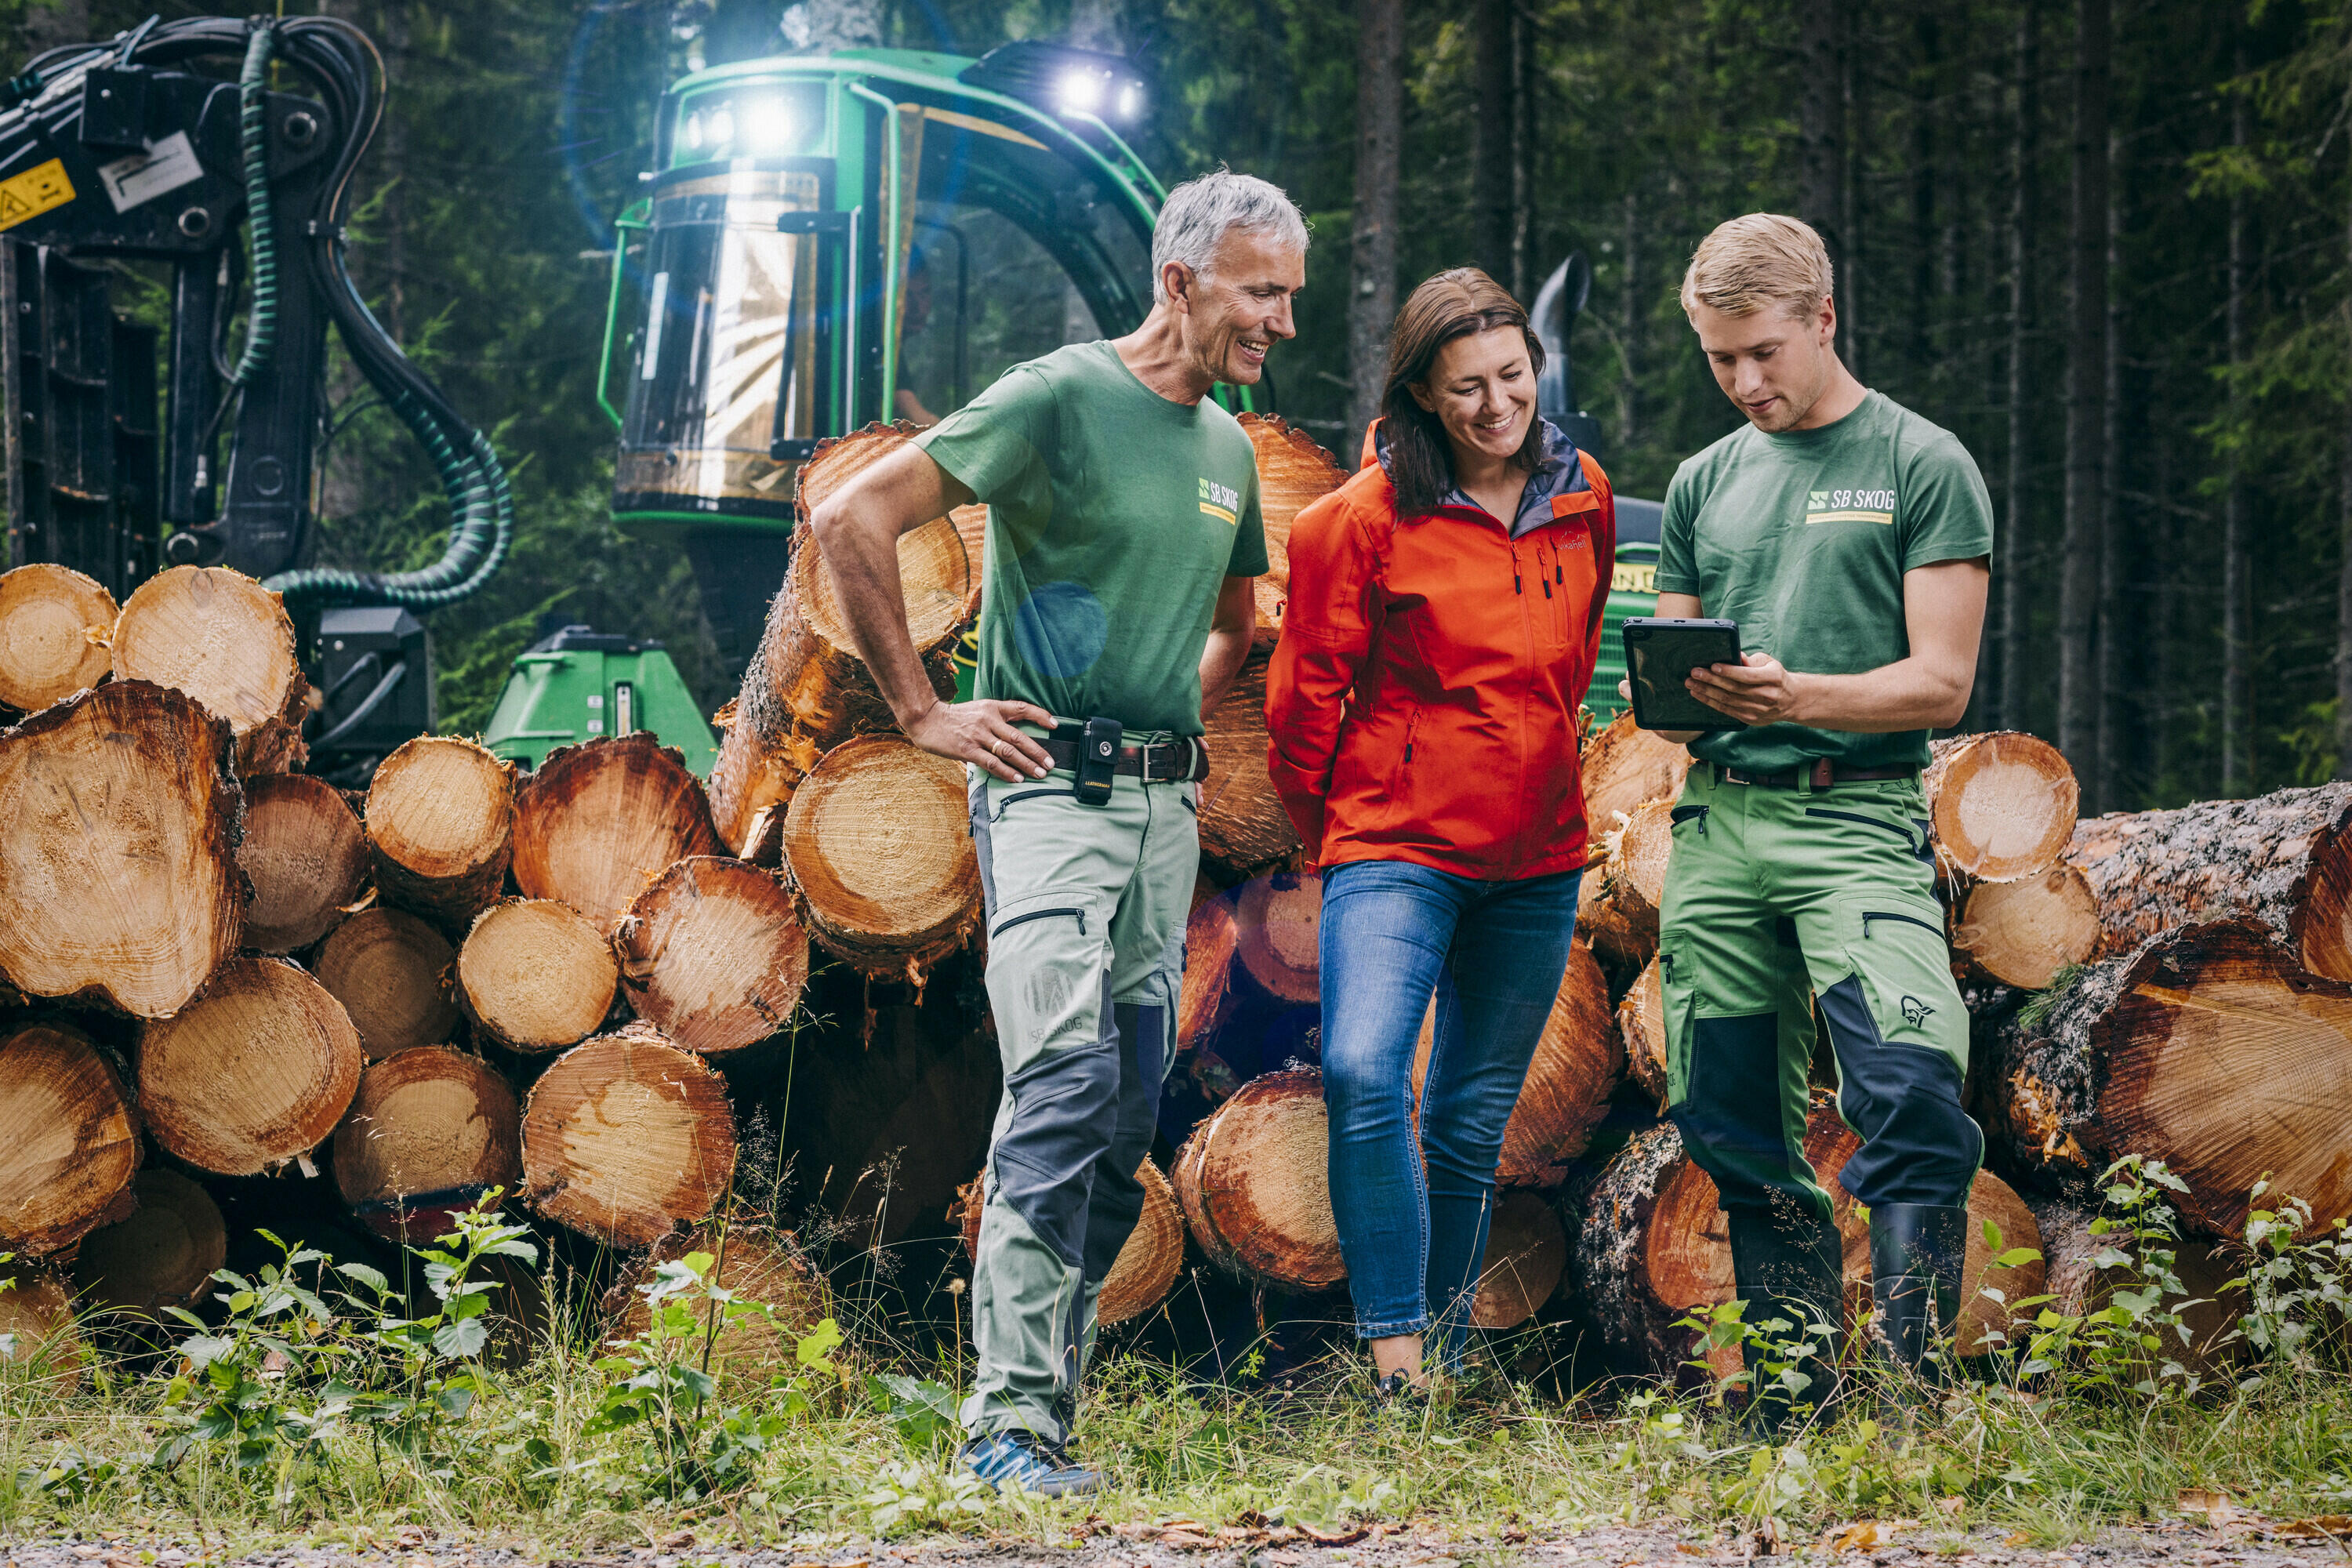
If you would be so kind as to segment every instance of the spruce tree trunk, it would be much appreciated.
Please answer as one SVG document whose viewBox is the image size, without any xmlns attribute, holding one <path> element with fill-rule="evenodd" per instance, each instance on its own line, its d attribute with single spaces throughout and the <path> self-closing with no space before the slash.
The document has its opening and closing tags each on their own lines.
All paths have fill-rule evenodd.
<svg viewBox="0 0 2352 1568">
<path fill-rule="evenodd" d="M 1473 247 L 1478 266 L 1506 288 L 1511 287 L 1512 194 L 1515 78 L 1512 55 L 1513 0 L 1474 0 L 1475 89 L 1473 105 Z"/>
<path fill-rule="evenodd" d="M 2125 607 L 2126 542 L 2117 491 L 2123 469 L 2122 426 L 2123 299 L 2114 282 L 2120 275 L 2121 184 L 2122 159 L 2116 132 L 2109 132 L 2105 265 L 2110 281 L 2105 315 L 2099 574 L 2096 759 L 2094 790 L 2096 810 L 2115 809 L 2121 802 L 2129 706 L 2133 700 L 2126 672 L 2127 629 L 2131 623 Z"/>
<path fill-rule="evenodd" d="M 2253 790 L 2251 661 L 2252 657 L 2250 532 L 2247 497 L 2233 449 L 2223 457 L 2223 672 L 2221 700 L 2221 794 L 2237 798 Z M 2247 277 L 2245 201 L 2242 193 L 2233 190 L 2230 203 L 2224 354 L 2233 374 L 2242 366 Z M 2247 138 L 2245 97 L 2233 94 L 2232 143 L 2242 148 Z M 2242 417 L 2239 389 L 2233 380 L 2228 393 L 2231 412 Z"/>
<path fill-rule="evenodd" d="M 1845 0 L 1802 0 L 1799 24 L 1801 175 L 1800 216 L 1821 233 L 1828 247 L 1836 271 L 1835 289 L 1843 307 L 1853 283 L 1848 272 L 1845 121 Z M 1842 345 L 1851 364 L 1854 353 L 1848 322 L 1842 322 Z"/>
<path fill-rule="evenodd" d="M 2100 539 L 2103 512 L 2107 278 L 2105 236 L 2107 201 L 2110 68 L 2110 0 L 2078 0 L 2071 227 L 2071 297 L 2065 436 L 2067 448 L 2063 557 L 2061 564 L 2058 744 L 2079 774 L 2095 771 L 2098 698 L 2096 656 Z"/>
<path fill-rule="evenodd" d="M 2036 383 L 2032 363 L 2034 239 L 2039 216 L 2036 144 L 2039 132 L 2038 0 L 2025 0 L 2020 9 L 2015 55 L 2015 102 L 2010 153 L 2012 200 L 2011 207 L 2006 504 L 2000 553 L 2000 694 L 1993 723 L 2011 729 L 2031 728 L 2027 697 L 2029 620 L 2027 502 L 2033 426 L 2029 404 Z"/>
<path fill-rule="evenodd" d="M 1349 395 L 1347 435 L 1358 438 L 1377 414 L 1385 365 L 1387 337 L 1396 307 L 1397 216 L 1402 89 L 1402 0 L 1363 0 L 1356 8 L 1359 27 L 1357 124 L 1348 326 Z"/>
</svg>

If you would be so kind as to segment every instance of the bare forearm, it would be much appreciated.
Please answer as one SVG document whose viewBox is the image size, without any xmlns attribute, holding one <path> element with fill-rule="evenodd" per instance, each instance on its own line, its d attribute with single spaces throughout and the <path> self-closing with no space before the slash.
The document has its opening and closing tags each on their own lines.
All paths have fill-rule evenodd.
<svg viewBox="0 0 2352 1568">
<path fill-rule="evenodd" d="M 818 540 L 855 648 L 869 669 L 900 728 L 910 728 L 939 700 L 914 647 L 907 623 L 896 536 L 858 520 L 848 520 Z"/>
<path fill-rule="evenodd" d="M 1203 721 L 1230 688 L 1245 661 L 1251 644 L 1251 629 L 1212 627 L 1205 643 L 1200 667 Z"/>
<path fill-rule="evenodd" d="M 1954 674 L 1916 657 L 1868 672 L 1843 675 L 1790 672 L 1794 701 L 1787 721 L 1825 730 L 1853 732 L 1894 732 L 1949 726 L 1964 712 L 1970 689 L 1970 672 Z"/>
</svg>

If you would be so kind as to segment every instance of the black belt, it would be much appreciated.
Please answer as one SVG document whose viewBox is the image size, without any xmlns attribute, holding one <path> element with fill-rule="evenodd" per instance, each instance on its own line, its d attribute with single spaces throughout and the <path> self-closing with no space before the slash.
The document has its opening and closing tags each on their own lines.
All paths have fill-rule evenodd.
<svg viewBox="0 0 2352 1568">
<path fill-rule="evenodd" d="M 1150 745 L 1127 745 L 1121 746 L 1114 770 L 1118 774 L 1139 777 L 1144 782 L 1202 782 L 1209 776 L 1209 758 L 1203 742 L 1194 736 Z M 1057 769 L 1076 771 L 1080 756 L 1080 741 L 1047 737 L 1039 741 Z"/>
<path fill-rule="evenodd" d="M 1772 774 L 1755 774 L 1717 764 L 1716 770 L 1720 782 L 1776 789 L 1826 788 L 1839 784 L 1916 778 L 1919 770 L 1914 766 L 1895 766 L 1873 768 L 1842 768 L 1824 757 L 1805 769 Z"/>
</svg>

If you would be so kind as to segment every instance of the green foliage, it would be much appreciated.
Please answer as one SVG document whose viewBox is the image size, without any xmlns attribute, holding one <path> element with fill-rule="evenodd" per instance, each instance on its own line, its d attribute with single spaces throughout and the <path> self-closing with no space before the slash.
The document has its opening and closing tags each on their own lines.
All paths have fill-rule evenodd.
<svg viewBox="0 0 2352 1568">
<path fill-rule="evenodd" d="M 2251 1209 L 2243 1239 L 2250 1266 L 2232 1284 L 2247 1292 L 2248 1305 L 2239 1330 L 2273 1371 L 2256 1373 L 2241 1381 L 2241 1389 L 2252 1389 L 2280 1370 L 2309 1373 L 2320 1370 L 2324 1356 L 2333 1356 L 2340 1372 L 2347 1328 L 2352 1326 L 2352 1220 L 2336 1219 L 2332 1226 L 2315 1229 L 2312 1207 L 2299 1197 L 2273 1195 L 2267 1175 L 2252 1191 L 2257 1205 L 2268 1197 L 2276 1206 Z"/>
<path fill-rule="evenodd" d="M 2188 1190 L 2161 1163 L 2133 1155 L 2116 1161 L 2102 1175 L 2107 1209 L 2091 1222 L 2092 1234 L 2102 1239 L 2092 1266 L 2112 1281 L 2105 1304 L 2074 1314 L 2060 1314 L 2043 1296 L 2011 1303 L 2014 1310 L 2039 1307 L 2018 1375 L 2029 1379 L 2055 1372 L 2071 1393 L 2112 1399 L 2128 1394 L 2152 1402 L 2191 1395 L 2204 1380 L 2180 1359 L 2189 1349 L 2190 1333 L 2181 1312 L 2190 1303 L 2177 1271 L 2177 1217 L 2163 1194 Z"/>
</svg>

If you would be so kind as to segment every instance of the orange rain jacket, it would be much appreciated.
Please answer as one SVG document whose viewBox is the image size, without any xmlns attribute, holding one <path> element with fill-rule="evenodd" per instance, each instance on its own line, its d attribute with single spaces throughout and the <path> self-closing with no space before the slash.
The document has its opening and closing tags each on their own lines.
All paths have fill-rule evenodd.
<svg viewBox="0 0 2352 1568">
<path fill-rule="evenodd" d="M 1344 486 L 1299 512 L 1288 539 L 1289 599 L 1267 679 L 1270 775 L 1314 865 L 1399 859 L 1482 880 L 1518 879 L 1581 868 L 1589 857 L 1575 715 L 1591 678 L 1614 557 L 1612 492 L 1601 468 L 1546 421 L 1546 456 L 1527 486 L 1517 520 L 1508 527 L 1455 490 L 1431 514 L 1400 519 L 1376 425 L 1367 434 L 1363 466 Z"/>
</svg>

